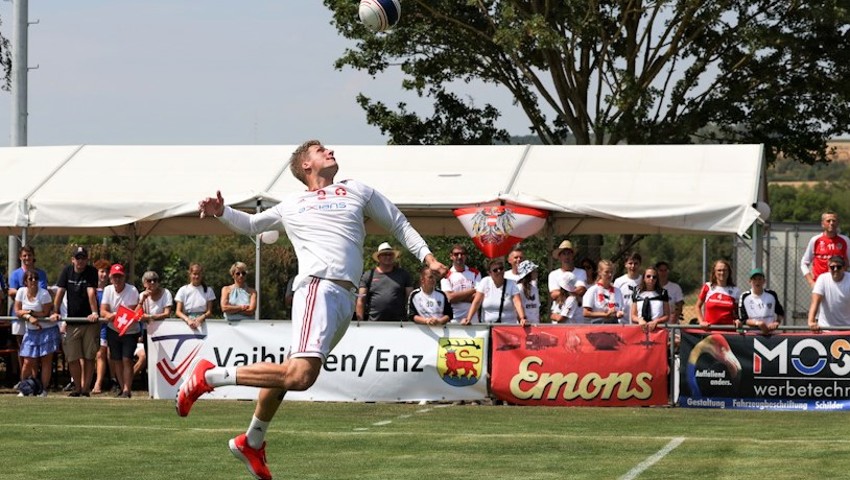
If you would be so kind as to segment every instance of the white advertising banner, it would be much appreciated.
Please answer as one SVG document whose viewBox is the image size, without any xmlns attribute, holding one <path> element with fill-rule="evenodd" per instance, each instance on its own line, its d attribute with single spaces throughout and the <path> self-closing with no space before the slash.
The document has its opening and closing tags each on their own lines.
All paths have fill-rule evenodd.
<svg viewBox="0 0 850 480">
<path fill-rule="evenodd" d="M 489 330 L 487 326 L 464 326 L 429 327 L 408 323 L 383 323 L 369 322 L 351 325 L 343 339 L 330 354 L 316 383 L 306 392 L 287 392 L 286 400 L 337 401 L 434 401 L 479 400 L 486 398 Z M 291 326 L 289 321 L 249 321 L 240 322 L 207 321 L 196 331 L 179 321 L 154 322 L 149 326 L 148 343 L 149 392 L 153 398 L 174 398 L 183 379 L 197 360 L 204 358 L 219 366 L 237 367 L 258 362 L 282 363 L 289 351 Z M 218 388 L 203 398 L 256 399 L 259 390 L 251 387 L 227 386 Z"/>
</svg>

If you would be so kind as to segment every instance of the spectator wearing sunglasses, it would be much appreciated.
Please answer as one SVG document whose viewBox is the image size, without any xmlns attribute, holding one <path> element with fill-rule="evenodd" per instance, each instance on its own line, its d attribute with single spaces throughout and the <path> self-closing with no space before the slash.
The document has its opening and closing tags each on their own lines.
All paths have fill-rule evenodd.
<svg viewBox="0 0 850 480">
<path fill-rule="evenodd" d="M 233 284 L 222 287 L 220 305 L 226 321 L 236 321 L 253 318 L 256 310 L 257 292 L 246 284 L 248 273 L 246 264 L 242 262 L 236 262 L 230 268 L 229 272 L 233 279 Z"/>
<path fill-rule="evenodd" d="M 482 279 L 476 287 L 476 292 L 470 308 L 462 324 L 470 324 L 480 308 L 482 309 L 482 323 L 497 323 L 525 325 L 527 321 L 519 289 L 516 282 L 505 278 L 505 265 L 502 259 L 498 258 L 489 261 L 488 268 L 489 276 Z"/>
<path fill-rule="evenodd" d="M 839 254 L 829 257 L 827 266 L 829 274 L 825 274 L 818 276 L 813 288 L 811 302 L 808 315 L 808 325 L 812 331 L 818 332 L 823 328 L 838 326 L 850 326 L 850 277 L 845 272 L 845 258 Z"/>
<path fill-rule="evenodd" d="M 645 270 L 639 283 L 633 294 L 630 307 L 632 323 L 640 325 L 644 331 L 653 331 L 660 324 L 666 324 L 670 318 L 670 310 L 669 297 L 667 291 L 661 287 L 657 268 L 650 267 Z"/>
</svg>

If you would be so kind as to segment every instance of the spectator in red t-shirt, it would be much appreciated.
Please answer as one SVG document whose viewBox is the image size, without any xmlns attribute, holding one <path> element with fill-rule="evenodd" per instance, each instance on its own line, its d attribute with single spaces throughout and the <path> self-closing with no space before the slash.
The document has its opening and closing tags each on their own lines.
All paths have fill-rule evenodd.
<svg viewBox="0 0 850 480">
<path fill-rule="evenodd" d="M 813 287 L 818 276 L 829 271 L 827 265 L 829 257 L 836 256 L 841 256 L 846 264 L 850 261 L 848 257 L 848 245 L 850 245 L 850 238 L 839 233 L 839 219 L 837 213 L 830 211 L 826 211 L 821 216 L 821 225 L 823 229 L 823 233 L 812 238 L 807 245 L 800 263 L 802 272 L 810 286 Z"/>
<path fill-rule="evenodd" d="M 732 271 L 730 263 L 725 260 L 718 260 L 714 262 L 710 276 L 710 281 L 703 286 L 699 294 L 696 305 L 696 310 L 698 322 L 702 327 L 707 328 L 712 325 L 733 325 L 737 315 L 737 300 L 740 296 L 740 292 L 732 279 Z"/>
</svg>

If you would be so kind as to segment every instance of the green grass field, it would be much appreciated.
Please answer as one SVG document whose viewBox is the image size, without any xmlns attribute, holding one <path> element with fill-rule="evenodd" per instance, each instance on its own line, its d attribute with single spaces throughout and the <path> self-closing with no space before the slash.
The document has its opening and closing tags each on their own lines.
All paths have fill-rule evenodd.
<svg viewBox="0 0 850 480">
<path fill-rule="evenodd" d="M 275 479 L 609 479 L 754 479 L 847 478 L 850 440 L 833 436 L 849 422 L 845 412 L 760 412 L 649 408 L 543 408 L 500 406 L 321 403 L 286 402 L 267 437 L 267 456 Z M 250 478 L 243 465 L 228 453 L 227 440 L 245 429 L 253 411 L 252 401 L 200 401 L 188 418 L 177 418 L 172 402 L 137 398 L 122 401 L 107 398 L 73 399 L 57 395 L 46 398 L 18 398 L 12 395 L 0 395 L 2 423 L 0 430 L 0 479 L 200 479 L 204 480 Z"/>
</svg>

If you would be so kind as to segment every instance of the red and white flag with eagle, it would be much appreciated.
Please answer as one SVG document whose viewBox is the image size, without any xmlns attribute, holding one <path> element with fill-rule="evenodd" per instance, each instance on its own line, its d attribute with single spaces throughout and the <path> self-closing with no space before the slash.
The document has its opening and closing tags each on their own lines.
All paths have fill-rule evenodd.
<svg viewBox="0 0 850 480">
<path fill-rule="evenodd" d="M 454 214 L 462 224 L 478 249 L 484 253 L 488 258 L 492 258 L 505 255 L 510 252 L 512 247 L 524 239 L 538 232 L 545 224 L 549 211 L 509 204 L 494 204 L 481 206 L 460 208 L 454 210 Z"/>
</svg>

